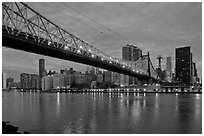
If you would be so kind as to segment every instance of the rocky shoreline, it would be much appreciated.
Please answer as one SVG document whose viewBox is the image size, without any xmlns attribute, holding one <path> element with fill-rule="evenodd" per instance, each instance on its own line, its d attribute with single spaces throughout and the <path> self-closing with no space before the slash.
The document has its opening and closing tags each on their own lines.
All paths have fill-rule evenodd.
<svg viewBox="0 0 204 136">
<path fill-rule="evenodd" d="M 18 131 L 18 127 L 11 125 L 10 122 L 8 122 L 2 121 L 2 134 L 31 134 L 29 132 L 25 131 L 22 133 Z"/>
</svg>

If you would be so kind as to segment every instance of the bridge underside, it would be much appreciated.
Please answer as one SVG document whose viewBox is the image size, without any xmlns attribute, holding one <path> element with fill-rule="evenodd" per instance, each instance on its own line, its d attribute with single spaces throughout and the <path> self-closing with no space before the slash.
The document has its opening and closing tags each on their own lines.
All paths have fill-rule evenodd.
<svg viewBox="0 0 204 136">
<path fill-rule="evenodd" d="M 69 52 L 68 52 L 65 50 L 58 49 L 54 47 L 48 46 L 45 44 L 36 42 L 32 40 L 32 41 L 28 39 L 23 38 L 13 35 L 11 35 L 4 31 L 4 29 L 2 29 L 2 46 L 11 48 L 25 51 L 43 55 L 57 58 L 76 62 L 93 66 L 108 70 L 127 75 L 138 78 L 138 79 L 142 80 L 149 79 L 149 76 L 145 75 L 138 74 L 130 70 L 122 69 L 118 66 L 112 65 L 106 62 L 100 61 L 96 59 L 80 55 L 75 53 Z"/>
</svg>

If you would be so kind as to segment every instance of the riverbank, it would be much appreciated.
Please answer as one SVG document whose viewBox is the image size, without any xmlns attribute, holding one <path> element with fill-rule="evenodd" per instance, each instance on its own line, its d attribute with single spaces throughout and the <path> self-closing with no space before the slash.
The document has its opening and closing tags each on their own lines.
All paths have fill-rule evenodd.
<svg viewBox="0 0 204 136">
<path fill-rule="evenodd" d="M 43 92 L 50 93 L 166 93 L 171 94 L 175 93 L 176 95 L 176 93 L 183 94 L 202 94 L 202 91 L 200 90 L 192 91 L 186 90 L 182 91 L 177 89 L 175 90 L 169 90 L 161 89 L 149 90 L 142 88 L 144 89 L 85 89 L 81 90 L 73 89 L 61 89 L 45 90 L 42 91 L 38 90 L 21 90 L 23 89 L 16 90 L 18 89 L 12 90 L 3 90 L 6 91 L 10 91 L 27 92 L 32 92 L 45 93 Z"/>
<path fill-rule="evenodd" d="M 18 127 L 11 125 L 10 122 L 8 122 L 2 121 L 2 134 L 31 134 L 30 133 L 25 131 L 22 133 L 21 133 L 18 131 Z"/>
</svg>

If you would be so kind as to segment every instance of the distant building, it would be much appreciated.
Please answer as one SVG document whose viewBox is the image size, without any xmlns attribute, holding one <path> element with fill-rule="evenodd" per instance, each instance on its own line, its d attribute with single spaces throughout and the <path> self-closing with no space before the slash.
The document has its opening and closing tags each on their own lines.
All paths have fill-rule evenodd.
<svg viewBox="0 0 204 136">
<path fill-rule="evenodd" d="M 103 74 L 98 74 L 97 77 L 97 82 L 101 83 L 102 81 L 103 83 Z"/>
<path fill-rule="evenodd" d="M 92 78 L 90 73 L 86 72 L 85 75 L 85 83 L 90 84 L 91 84 Z"/>
<path fill-rule="evenodd" d="M 129 84 L 129 76 L 122 74 L 120 76 L 120 86 L 128 86 Z"/>
<path fill-rule="evenodd" d="M 64 76 L 61 74 L 56 74 L 58 73 L 54 74 L 53 75 L 53 89 L 60 89 L 65 87 L 64 84 Z"/>
<path fill-rule="evenodd" d="M 31 74 L 31 88 L 34 89 L 40 89 L 40 79 L 39 75 L 35 74 Z"/>
<path fill-rule="evenodd" d="M 120 73 L 112 72 L 112 81 L 114 85 L 120 86 Z"/>
<path fill-rule="evenodd" d="M 2 73 L 2 89 L 6 89 L 7 87 L 6 81 L 7 77 L 7 74 L 6 73 Z"/>
<path fill-rule="evenodd" d="M 190 46 L 185 47 L 177 48 L 176 49 L 176 55 L 175 60 L 176 58 L 175 62 L 176 66 L 175 64 L 175 72 L 176 76 L 175 74 L 176 81 L 179 81 L 185 84 L 186 85 L 190 85 L 191 81 L 191 74 L 192 76 L 191 72 L 192 58 L 191 49 L 190 51 Z"/>
<path fill-rule="evenodd" d="M 107 82 L 111 82 L 112 81 L 111 78 L 112 75 L 110 74 L 112 74 L 111 71 L 104 71 L 104 81 Z"/>
<path fill-rule="evenodd" d="M 21 88 L 24 89 L 30 89 L 31 85 L 31 75 L 27 73 L 22 73 L 20 76 Z"/>
<path fill-rule="evenodd" d="M 194 84 L 198 82 L 198 78 L 196 66 L 196 63 L 192 62 L 192 83 Z"/>
<path fill-rule="evenodd" d="M 76 73 L 75 76 L 76 85 L 77 84 L 83 84 L 85 81 L 85 75 L 80 73 Z"/>
<path fill-rule="evenodd" d="M 14 85 L 14 79 L 12 78 L 7 78 L 6 83 L 7 88 L 12 88 Z"/>
<path fill-rule="evenodd" d="M 128 61 L 130 62 L 128 63 L 132 63 L 132 64 L 138 60 L 139 60 L 142 55 L 142 50 L 134 45 L 132 45 L 128 44 L 128 45 L 122 47 L 122 59 Z M 135 84 L 135 81 L 138 81 L 132 77 L 126 76 L 127 75 L 122 75 L 121 78 L 121 84 L 122 86 L 131 85 Z"/>
<path fill-rule="evenodd" d="M 96 81 L 92 81 L 91 84 L 91 88 L 96 88 L 97 86 L 97 82 Z"/>
<path fill-rule="evenodd" d="M 171 56 L 167 57 L 166 68 L 166 72 L 167 76 L 166 74 L 167 79 L 166 77 L 167 81 L 172 81 L 172 68 L 171 57 L 169 57 Z"/>
<path fill-rule="evenodd" d="M 96 75 L 100 74 L 100 72 L 99 68 L 96 68 Z"/>
<path fill-rule="evenodd" d="M 45 60 L 43 59 L 39 59 L 39 78 L 40 76 L 39 86 L 40 90 L 42 88 L 41 85 L 42 85 L 41 82 L 42 77 L 46 76 L 47 74 L 46 70 L 45 69 Z"/>
<path fill-rule="evenodd" d="M 63 74 L 64 78 L 64 84 L 65 88 L 70 88 L 71 84 L 74 80 L 74 76 L 71 74 Z"/>
<path fill-rule="evenodd" d="M 133 45 L 128 44 L 127 46 L 122 47 L 122 58 L 123 60 L 132 61 L 137 61 L 142 55 L 142 50 L 137 47 Z"/>
<path fill-rule="evenodd" d="M 91 81 L 96 81 L 96 70 L 93 66 L 90 71 L 91 79 Z"/>
<path fill-rule="evenodd" d="M 42 83 L 41 87 L 42 85 L 42 90 L 45 91 L 47 91 L 53 89 L 53 76 L 47 75 L 49 76 L 46 76 L 42 77 L 41 83 L 42 81 L 41 85 Z"/>
<path fill-rule="evenodd" d="M 44 75 L 45 71 L 45 60 L 44 59 L 40 59 L 39 62 L 39 75 L 41 79 Z"/>
</svg>

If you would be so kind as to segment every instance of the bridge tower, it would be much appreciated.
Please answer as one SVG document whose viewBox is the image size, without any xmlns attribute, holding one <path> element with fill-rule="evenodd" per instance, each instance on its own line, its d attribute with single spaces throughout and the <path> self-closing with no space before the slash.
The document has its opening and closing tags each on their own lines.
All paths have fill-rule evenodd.
<svg viewBox="0 0 204 136">
<path fill-rule="evenodd" d="M 159 54 L 157 58 L 159 62 L 158 67 L 160 70 L 161 68 L 161 60 L 164 58 L 160 55 Z"/>
<path fill-rule="evenodd" d="M 149 79 L 148 83 L 151 84 L 152 84 L 151 71 L 150 69 L 151 65 L 150 55 L 149 51 L 147 55 L 148 57 L 148 69 Z"/>
</svg>

